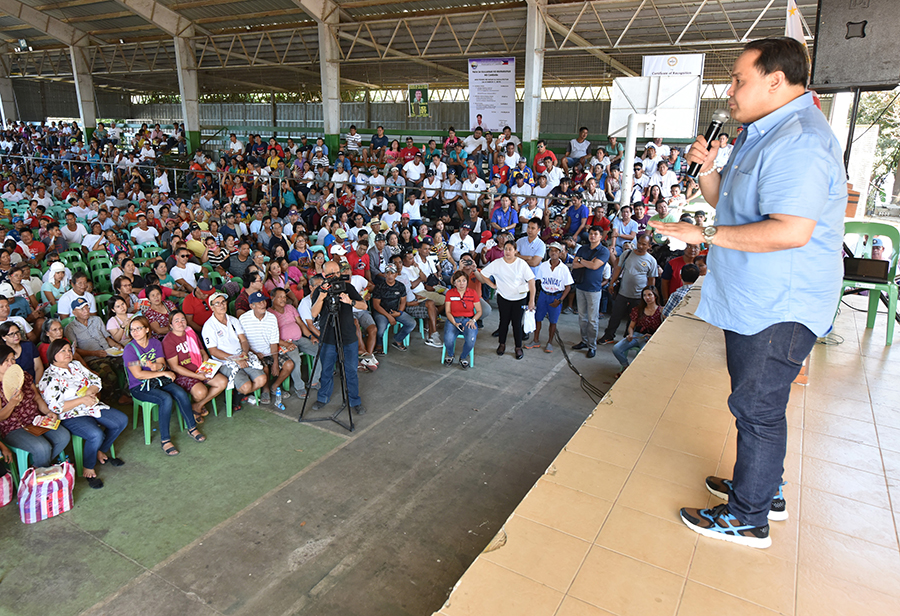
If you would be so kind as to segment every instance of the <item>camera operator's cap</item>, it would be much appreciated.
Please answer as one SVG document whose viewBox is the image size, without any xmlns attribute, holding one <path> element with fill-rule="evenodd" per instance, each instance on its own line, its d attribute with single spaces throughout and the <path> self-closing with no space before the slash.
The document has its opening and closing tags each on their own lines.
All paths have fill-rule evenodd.
<svg viewBox="0 0 900 616">
<path fill-rule="evenodd" d="M 560 251 L 561 252 L 565 252 L 566 250 L 564 246 L 561 243 L 557 242 L 552 242 L 549 246 L 548 248 L 554 248 Z"/>
<path fill-rule="evenodd" d="M 73 310 L 76 309 L 87 306 L 89 307 L 90 303 L 84 298 L 78 298 L 70 304 Z"/>
<path fill-rule="evenodd" d="M 435 171 L 432 169 L 428 169 L 426 172 L 426 176 L 429 177 L 434 177 L 435 175 Z"/>
<path fill-rule="evenodd" d="M 208 295 L 215 291 L 211 281 L 207 278 L 201 278 L 197 284 L 197 288 L 204 293 Z"/>
<path fill-rule="evenodd" d="M 460 228 L 464 228 L 469 230 L 473 230 L 474 226 L 470 221 L 466 221 L 461 224 Z"/>
<path fill-rule="evenodd" d="M 207 302 L 210 308 L 212 308 L 212 305 L 215 300 L 220 297 L 226 299 L 227 302 L 228 296 L 224 293 L 219 292 L 215 292 L 207 298 Z"/>
<path fill-rule="evenodd" d="M 64 272 L 66 268 L 64 264 L 60 261 L 55 261 L 50 266 L 49 271 L 53 273 L 60 272 Z"/>
<path fill-rule="evenodd" d="M 386 241 L 386 236 L 382 233 L 377 233 L 374 238 L 374 241 Z"/>
<path fill-rule="evenodd" d="M 882 247 L 882 249 L 884 245 L 881 239 L 876 237 L 872 239 L 872 247 Z"/>
<path fill-rule="evenodd" d="M 249 295 L 248 302 L 251 304 L 262 302 L 266 302 L 266 297 L 260 292 L 255 292 Z"/>
<path fill-rule="evenodd" d="M 391 264 L 385 267 L 385 273 L 397 273 L 397 269 L 395 265 Z"/>
</svg>

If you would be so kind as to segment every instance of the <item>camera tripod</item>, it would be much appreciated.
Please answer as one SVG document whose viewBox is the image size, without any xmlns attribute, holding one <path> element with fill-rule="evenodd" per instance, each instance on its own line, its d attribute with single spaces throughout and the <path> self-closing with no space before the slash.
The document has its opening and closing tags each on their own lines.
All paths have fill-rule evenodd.
<svg viewBox="0 0 900 616">
<path fill-rule="evenodd" d="M 349 396 L 348 387 L 344 364 L 344 349 L 339 319 L 340 301 L 337 297 L 328 295 L 325 300 L 328 306 L 325 323 L 320 330 L 323 334 L 333 327 L 336 347 L 338 374 L 342 397 L 342 406 L 329 416 L 312 418 L 305 418 L 306 405 L 309 400 L 313 375 L 319 364 L 324 343 L 320 340 L 306 387 L 306 393 L 298 420 L 300 423 L 311 422 L 332 421 L 350 432 L 354 431 L 352 412 L 349 405 Z M 349 424 L 342 421 L 339 416 L 345 408 L 347 408 Z"/>
</svg>

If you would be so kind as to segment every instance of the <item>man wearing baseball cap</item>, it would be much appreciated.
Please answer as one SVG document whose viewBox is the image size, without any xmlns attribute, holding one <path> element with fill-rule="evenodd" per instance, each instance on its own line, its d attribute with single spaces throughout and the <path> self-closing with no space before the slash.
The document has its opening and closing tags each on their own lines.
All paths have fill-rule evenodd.
<svg viewBox="0 0 900 616">
<path fill-rule="evenodd" d="M 250 311 L 246 312 L 238 319 L 243 329 L 251 349 L 261 361 L 270 377 L 275 377 L 271 386 L 272 396 L 270 396 L 270 386 L 267 382 L 262 388 L 260 399 L 261 404 L 269 404 L 274 396 L 275 407 L 282 411 L 286 409 L 281 401 L 290 397 L 290 392 L 281 390 L 281 383 L 290 376 L 295 366 L 295 361 L 287 355 L 288 351 L 293 351 L 297 361 L 296 365 L 300 365 L 300 359 L 296 352 L 296 346 L 290 342 L 281 340 L 278 321 L 275 315 L 267 312 L 267 299 L 261 292 L 254 292 L 249 297 Z"/>
</svg>

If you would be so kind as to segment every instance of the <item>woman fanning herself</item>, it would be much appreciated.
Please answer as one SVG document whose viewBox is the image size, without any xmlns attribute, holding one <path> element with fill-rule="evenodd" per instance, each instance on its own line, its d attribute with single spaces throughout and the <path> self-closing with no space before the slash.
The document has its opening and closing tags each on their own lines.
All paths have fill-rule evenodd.
<svg viewBox="0 0 900 616">
<path fill-rule="evenodd" d="M 55 420 L 59 417 L 50 410 L 38 391 L 30 374 L 25 373 L 22 386 L 9 400 L 0 386 L 0 436 L 9 445 L 29 452 L 32 457 L 32 464 L 36 467 L 48 467 L 52 460 L 61 453 L 71 438 L 67 429 L 61 426 L 56 430 L 50 430 L 40 435 L 34 434 L 28 426 L 33 426 L 33 420 L 43 415 Z M 11 367 L 16 364 L 14 352 L 9 346 L 0 343 L 0 382 Z M 20 473 L 24 473 L 25 469 L 19 469 Z"/>
<path fill-rule="evenodd" d="M 195 332 L 187 326 L 187 318 L 183 312 L 176 310 L 170 315 L 171 331 L 163 340 L 164 353 L 169 367 L 177 376 L 175 383 L 191 394 L 194 401 L 192 408 L 197 423 L 201 423 L 209 411 L 204 407 L 228 386 L 228 378 L 219 372 L 209 379 L 196 371 L 209 358 Z"/>
<path fill-rule="evenodd" d="M 102 488 L 103 484 L 95 470 L 97 462 L 105 465 L 108 460 L 114 467 L 125 464 L 122 460 L 107 455 L 115 440 L 128 424 L 128 417 L 122 412 L 99 403 L 99 393 L 101 389 L 101 379 L 79 362 L 74 361 L 71 345 L 62 338 L 51 343 L 48 350 L 48 358 L 50 362 L 39 385 L 40 391 L 49 409 L 61 418 L 63 426 L 71 433 L 84 439 L 83 474 L 92 489 Z"/>
<path fill-rule="evenodd" d="M 481 270 L 476 270 L 476 275 L 481 282 L 497 290 L 497 300 L 500 317 L 498 355 L 504 355 L 509 327 L 512 323 L 515 346 L 515 355 L 517 360 L 524 358 L 522 318 L 524 314 L 523 303 L 527 297 L 529 311 L 535 311 L 535 276 L 530 266 L 522 259 L 518 258 L 516 244 L 513 240 L 508 240 L 503 247 L 503 257 L 493 261 Z"/>
<path fill-rule="evenodd" d="M 130 327 L 132 342 L 125 346 L 123 358 L 127 373 L 131 394 L 134 399 L 145 402 L 150 402 L 158 405 L 159 427 L 162 449 L 169 457 L 180 453 L 171 442 L 169 428 L 173 406 L 177 404 L 179 411 L 188 427 L 190 436 L 199 443 L 207 439 L 197 429 L 188 393 L 174 382 L 178 375 L 168 370 L 161 342 L 151 336 L 150 324 L 145 316 L 137 316 L 132 321 Z"/>
<path fill-rule="evenodd" d="M 463 369 L 469 368 L 469 355 L 475 344 L 478 330 L 477 321 L 481 318 L 482 314 L 479 295 L 473 290 L 468 288 L 468 275 L 461 270 L 454 273 L 451 281 L 454 288 L 446 292 L 445 310 L 448 323 L 444 329 L 444 345 L 446 352 L 444 363 L 449 366 L 454 362 L 454 349 L 457 336 L 464 335 L 464 342 L 460 357 L 460 364 Z"/>
<path fill-rule="evenodd" d="M 648 286 L 641 291 L 641 303 L 631 311 L 629 324 L 626 331 L 626 337 L 616 343 L 612 352 L 624 370 L 630 364 L 627 355 L 629 350 L 633 348 L 642 349 L 647 343 L 652 335 L 661 325 L 664 318 L 659 302 L 658 292 L 654 286 Z M 616 376 L 618 378 L 623 372 L 619 372 Z"/>
</svg>

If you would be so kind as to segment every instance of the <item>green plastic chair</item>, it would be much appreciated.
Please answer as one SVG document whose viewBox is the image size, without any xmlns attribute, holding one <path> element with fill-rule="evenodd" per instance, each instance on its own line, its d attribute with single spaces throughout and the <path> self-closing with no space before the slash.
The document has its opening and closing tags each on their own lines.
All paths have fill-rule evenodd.
<svg viewBox="0 0 900 616">
<path fill-rule="evenodd" d="M 842 282 L 841 297 L 845 289 L 850 288 L 865 289 L 870 290 L 866 328 L 871 330 L 874 326 L 882 292 L 888 294 L 888 306 L 886 344 L 891 346 L 894 332 L 895 319 L 897 312 L 898 286 L 895 281 L 898 259 L 900 252 L 900 230 L 893 226 L 885 223 L 858 221 L 847 221 L 845 225 L 844 234 L 868 235 L 870 239 L 874 236 L 886 237 L 890 240 L 892 251 L 888 275 L 889 283 L 878 283 L 862 282 L 844 279 Z M 855 255 L 860 258 L 865 255 Z"/>
<path fill-rule="evenodd" d="M 94 251 L 90 251 L 87 255 L 88 263 L 90 263 L 97 259 L 103 259 L 109 261 L 109 257 L 108 253 L 104 250 L 96 250 Z"/>
<path fill-rule="evenodd" d="M 83 438 L 73 434 L 71 437 L 71 441 L 73 448 L 77 476 L 81 476 L 83 471 L 83 455 L 84 443 Z M 111 445 L 109 453 L 111 457 L 115 457 L 115 452 L 114 445 Z"/>
<path fill-rule="evenodd" d="M 12 474 L 14 485 L 18 486 L 19 480 L 21 476 L 30 466 L 28 462 L 31 455 L 28 451 L 11 446 L 8 446 L 10 450 L 15 456 L 16 460 L 8 460 L 8 465 Z M 65 461 L 65 453 L 61 452 L 58 457 L 59 462 Z"/>
<path fill-rule="evenodd" d="M 97 305 L 98 312 L 105 320 L 111 316 L 107 312 L 107 306 L 108 300 L 114 295 L 110 294 L 101 294 L 95 296 L 95 301 Z"/>
<path fill-rule="evenodd" d="M 68 250 L 60 253 L 60 257 L 67 265 L 71 266 L 71 262 L 83 262 L 82 255 L 79 251 L 75 250 Z"/>
<path fill-rule="evenodd" d="M 474 368 L 474 346 L 469 355 L 469 366 Z M 443 364 L 445 360 L 446 356 L 446 348 L 442 344 L 442 348 L 441 363 Z M 465 339 L 464 335 L 457 334 L 457 340 L 461 339 Z"/>
<path fill-rule="evenodd" d="M 213 286 L 217 287 L 223 283 L 224 279 L 222 275 L 217 272 L 210 272 L 208 277 Z"/>
<path fill-rule="evenodd" d="M 64 330 L 68 324 L 72 322 L 75 318 L 74 316 L 70 316 L 61 320 L 61 324 Z"/>
<path fill-rule="evenodd" d="M 139 416 L 143 418 L 145 445 L 151 445 L 151 440 L 152 420 L 158 421 L 158 405 L 153 403 L 141 401 L 133 398 L 133 430 L 137 428 Z M 173 405 L 173 415 L 177 415 L 181 431 L 185 430 L 185 424 L 184 419 L 178 409 L 177 405 Z"/>
<path fill-rule="evenodd" d="M 112 284 L 110 278 L 111 272 L 112 270 L 107 267 L 96 269 L 91 272 L 95 290 L 102 292 L 112 292 Z"/>
<path fill-rule="evenodd" d="M 81 272 L 89 274 L 88 265 L 82 262 L 78 261 L 72 261 L 66 264 L 72 273 Z"/>
</svg>

